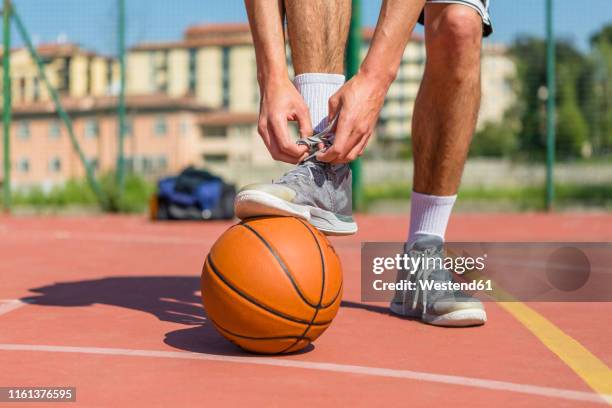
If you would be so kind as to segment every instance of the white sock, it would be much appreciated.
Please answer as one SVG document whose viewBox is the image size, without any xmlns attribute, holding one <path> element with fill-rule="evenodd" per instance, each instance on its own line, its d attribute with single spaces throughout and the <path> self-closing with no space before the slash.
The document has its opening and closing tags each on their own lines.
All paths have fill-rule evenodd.
<svg viewBox="0 0 612 408">
<path fill-rule="evenodd" d="M 436 235 L 444 239 L 447 226 L 453 206 L 456 200 L 457 195 L 449 196 L 435 196 L 412 192 L 411 200 L 410 227 L 408 241 L 409 246 L 413 244 L 418 234 L 425 234 Z"/>
<path fill-rule="evenodd" d="M 297 89 L 304 99 L 309 109 L 312 123 L 315 133 L 321 131 L 327 126 L 328 106 L 328 99 L 345 83 L 345 76 L 338 74 L 316 73 L 306 73 L 297 75 L 294 79 L 294 84 Z"/>
</svg>

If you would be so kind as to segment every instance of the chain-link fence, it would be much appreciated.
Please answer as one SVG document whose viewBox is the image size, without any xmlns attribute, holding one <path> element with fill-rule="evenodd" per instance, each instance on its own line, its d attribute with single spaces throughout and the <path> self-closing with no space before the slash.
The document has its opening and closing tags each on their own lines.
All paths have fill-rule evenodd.
<svg viewBox="0 0 612 408">
<path fill-rule="evenodd" d="M 82 156 L 70 141 L 70 134 L 23 38 L 13 22 L 10 62 L 10 93 L 12 100 L 9 149 L 7 155 L 9 173 L 1 173 L 4 186 L 10 174 L 12 194 L 17 204 L 29 204 L 34 191 L 39 204 L 71 202 L 61 194 L 68 182 L 72 189 L 85 177 L 87 163 L 98 178 L 117 170 L 121 122 L 120 6 L 125 5 L 125 75 L 124 168 L 132 175 L 127 187 L 137 184 L 140 196 L 150 193 L 152 182 L 189 166 L 204 167 L 239 185 L 274 178 L 289 167 L 273 162 L 256 132 L 259 100 L 254 51 L 242 1 L 217 2 L 201 0 L 182 0 L 178 2 L 133 0 L 100 0 L 92 3 L 75 0 L 13 0 L 13 5 L 29 34 L 49 82 L 72 123 L 74 135 Z M 536 210 L 545 208 L 548 88 L 547 83 L 546 0 L 491 0 L 494 34 L 484 42 L 482 58 L 483 96 L 480 117 L 463 180 L 461 208 L 468 210 Z M 556 37 L 555 166 L 556 208 L 561 209 L 609 208 L 612 204 L 612 53 L 612 4 L 607 0 L 591 0 L 588 7 L 570 0 L 553 0 Z M 371 211 L 404 211 L 411 188 L 411 129 L 412 111 L 426 61 L 424 30 L 418 27 L 405 52 L 397 79 L 389 91 L 375 135 L 363 160 L 363 178 L 367 208 Z M 362 1 L 362 55 L 366 52 L 375 25 L 380 1 Z M 74 200 L 91 203 L 91 193 Z"/>
</svg>

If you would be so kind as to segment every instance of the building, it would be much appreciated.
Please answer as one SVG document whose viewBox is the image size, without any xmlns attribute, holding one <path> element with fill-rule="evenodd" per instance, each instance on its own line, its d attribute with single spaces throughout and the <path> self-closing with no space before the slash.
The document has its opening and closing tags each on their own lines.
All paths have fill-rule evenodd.
<svg viewBox="0 0 612 408">
<path fill-rule="evenodd" d="M 199 102 L 211 108 L 242 114 L 248 113 L 256 114 L 259 106 L 259 99 L 255 55 L 248 23 L 232 24 L 208 24 L 189 27 L 181 41 L 156 43 L 143 43 L 132 48 L 129 53 L 128 93 L 147 94 L 161 92 L 174 97 L 192 96 Z M 412 112 L 424 70 L 426 55 L 424 38 L 415 34 L 405 49 L 399 71 L 387 94 L 375 135 L 368 150 L 377 155 L 391 156 L 399 154 L 406 145 L 411 133 Z M 483 90 L 482 111 L 479 126 L 488 121 L 501 121 L 504 113 L 514 102 L 516 95 L 510 84 L 512 78 L 516 75 L 514 63 L 502 46 L 487 43 L 483 48 Z M 363 30 L 362 56 L 365 57 L 374 33 L 372 27 Z M 228 142 L 225 146 L 228 152 L 240 147 Z M 249 131 L 242 123 L 244 134 L 256 131 L 255 123 Z M 202 131 L 202 137 L 207 138 L 208 132 Z M 228 130 L 233 127 L 228 123 Z M 235 143 L 242 143 L 236 138 Z"/>
<path fill-rule="evenodd" d="M 182 41 L 158 43 L 142 43 L 130 49 L 128 57 L 128 68 L 127 91 L 131 94 L 141 94 L 164 93 L 174 97 L 193 96 L 196 101 L 209 107 L 236 112 L 256 112 L 259 104 L 259 92 L 254 49 L 248 24 L 213 24 L 193 26 L 188 28 Z"/>
<path fill-rule="evenodd" d="M 51 84 L 58 92 L 61 97 L 81 98 L 88 96 L 104 96 L 112 94 L 118 87 L 119 70 L 116 59 L 85 50 L 77 45 L 70 43 L 54 43 L 37 46 L 37 51 L 45 68 L 45 74 Z M 12 99 L 14 104 L 47 101 L 51 99 L 46 87 L 39 77 L 37 64 L 26 48 L 11 49 L 11 73 Z M 0 74 L 0 85 L 2 79 Z"/>
<path fill-rule="evenodd" d="M 393 156 L 399 154 L 401 150 L 401 145 L 405 145 L 411 133 L 411 125 L 414 105 L 423 74 L 426 54 L 424 38 L 418 35 L 413 35 L 412 39 L 406 46 L 396 78 L 390 87 L 385 99 L 384 105 L 381 111 L 376 132 L 368 151 L 377 155 Z M 362 52 L 364 59 L 374 33 L 374 29 L 365 29 L 363 34 L 364 42 Z"/>
<path fill-rule="evenodd" d="M 206 110 L 187 101 L 158 96 L 129 98 L 130 109 L 126 128 L 125 149 L 127 165 L 131 169 L 157 175 L 181 168 L 184 162 L 195 162 L 193 144 L 198 139 L 193 131 L 197 116 Z M 15 186 L 24 187 L 39 184 L 49 187 L 67 180 L 84 178 L 85 172 L 84 167 L 72 146 L 66 127 L 59 119 L 51 101 L 15 105 L 13 116 L 11 152 L 13 159 L 12 180 Z M 63 98 L 62 103 L 72 120 L 74 133 L 86 157 L 96 171 L 108 171 L 115 168 L 117 156 L 117 97 L 87 97 L 83 98 Z"/>
<path fill-rule="evenodd" d="M 128 132 L 126 143 L 126 157 L 130 169 L 152 176 L 174 173 L 187 165 L 203 165 L 220 171 L 231 179 L 246 168 L 274 168 L 274 163 L 257 133 L 259 95 L 254 48 L 248 24 L 197 24 L 186 29 L 183 39 L 176 41 L 138 44 L 130 49 L 127 56 Z M 75 133 L 88 158 L 101 173 L 115 168 L 118 134 L 116 112 L 117 102 L 118 64 L 114 59 L 84 50 L 75 44 L 47 44 L 38 47 L 49 81 L 59 92 L 62 101 L 74 122 Z M 50 96 L 37 77 L 37 67 L 25 49 L 11 50 L 14 121 L 11 135 L 13 182 L 16 187 L 38 184 L 49 186 L 83 176 L 84 170 L 50 101 Z M 409 143 L 413 108 L 425 65 L 425 46 L 423 38 L 414 35 L 405 50 L 397 77 L 391 86 L 381 112 L 379 124 L 369 149 L 370 154 L 391 157 L 401 154 Z M 501 120 L 506 109 L 513 104 L 515 96 L 511 84 L 516 68 L 502 47 L 486 45 L 483 50 L 483 103 L 481 122 Z M 373 35 L 373 29 L 365 29 L 362 56 L 366 54 Z"/>
<path fill-rule="evenodd" d="M 486 42 L 483 48 L 482 61 L 482 82 L 483 84 L 481 106 L 479 114 L 479 128 L 487 122 L 498 123 L 502 122 L 506 113 L 516 103 L 517 93 L 515 81 L 517 77 L 517 67 L 513 58 L 509 55 L 505 46 Z"/>
</svg>

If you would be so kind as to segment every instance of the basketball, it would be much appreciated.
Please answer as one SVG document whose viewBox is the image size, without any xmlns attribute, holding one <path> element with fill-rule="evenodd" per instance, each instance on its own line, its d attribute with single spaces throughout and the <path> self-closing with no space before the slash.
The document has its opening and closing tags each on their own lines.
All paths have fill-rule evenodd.
<svg viewBox="0 0 612 408">
<path fill-rule="evenodd" d="M 342 296 L 342 271 L 340 261 L 333 247 L 325 236 L 305 221 L 291 217 L 261 217 L 247 220 L 230 228 L 216 241 L 207 257 L 203 268 L 201 284 L 203 304 L 209 320 L 225 338 L 242 348 L 252 352 L 270 354 L 289 353 L 303 349 L 316 339 L 329 327 L 339 308 Z"/>
</svg>

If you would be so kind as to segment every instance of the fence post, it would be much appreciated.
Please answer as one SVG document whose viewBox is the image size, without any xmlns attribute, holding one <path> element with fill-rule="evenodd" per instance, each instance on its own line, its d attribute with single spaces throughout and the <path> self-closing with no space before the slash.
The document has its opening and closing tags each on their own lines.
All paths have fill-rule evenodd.
<svg viewBox="0 0 612 408">
<path fill-rule="evenodd" d="M 126 110 L 125 91 L 126 81 L 125 52 L 125 0 L 118 0 L 119 13 L 118 14 L 118 47 L 120 70 L 120 86 L 118 102 L 118 127 L 119 131 L 118 138 L 117 178 L 118 194 L 119 199 L 123 192 L 125 177 L 125 167 L 124 146 L 126 119 Z"/>
<path fill-rule="evenodd" d="M 547 137 L 547 150 L 546 173 L 546 207 L 548 211 L 552 211 L 554 206 L 554 176 L 553 172 L 555 157 L 556 121 L 555 117 L 556 99 L 556 64 L 554 27 L 553 12 L 553 0 L 546 0 L 546 19 L 547 41 Z"/>
<path fill-rule="evenodd" d="M 3 206 L 6 213 L 11 213 L 11 166 L 10 143 L 11 112 L 12 106 L 10 67 L 11 37 L 11 5 L 10 0 L 4 0 L 3 3 L 3 101 L 3 162 L 4 166 L 3 181 Z"/>
<path fill-rule="evenodd" d="M 352 11 L 347 48 L 346 63 L 346 79 L 348 80 L 358 72 L 361 62 L 362 33 L 361 20 L 361 0 L 352 0 Z M 362 211 L 364 202 L 363 197 L 363 179 L 361 159 L 358 158 L 350 164 L 352 171 L 352 195 L 353 209 Z"/>
</svg>

